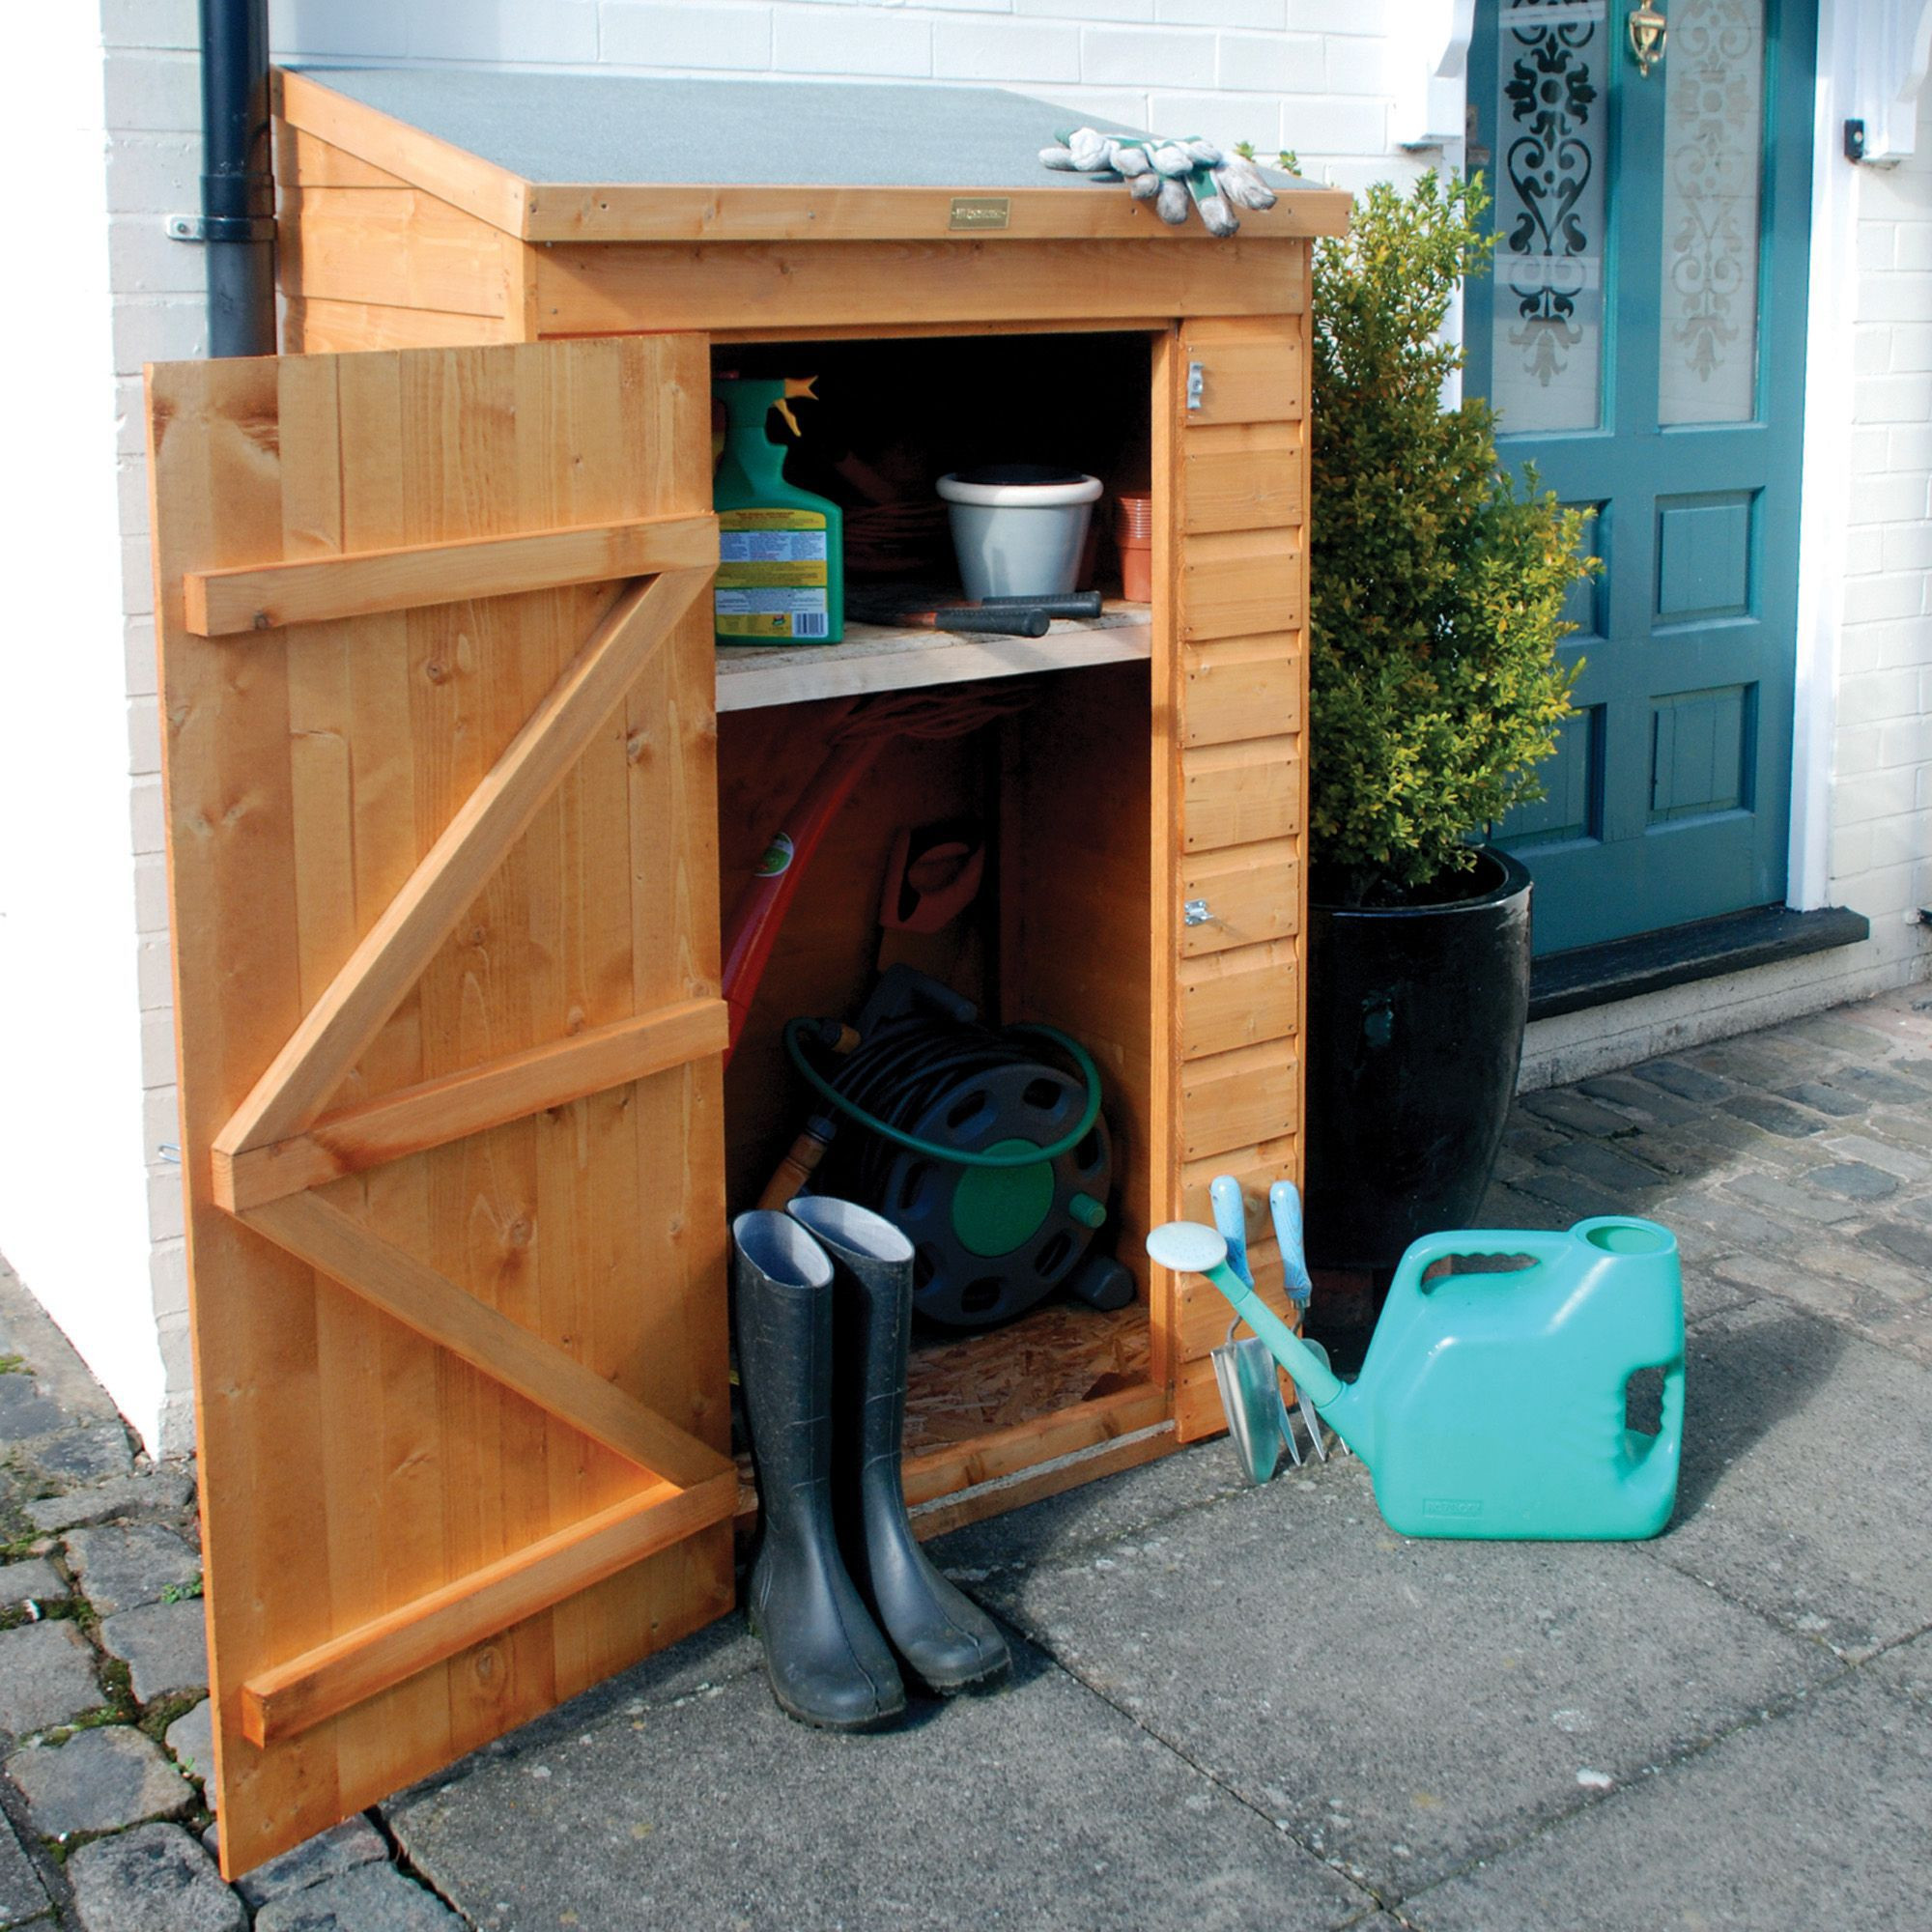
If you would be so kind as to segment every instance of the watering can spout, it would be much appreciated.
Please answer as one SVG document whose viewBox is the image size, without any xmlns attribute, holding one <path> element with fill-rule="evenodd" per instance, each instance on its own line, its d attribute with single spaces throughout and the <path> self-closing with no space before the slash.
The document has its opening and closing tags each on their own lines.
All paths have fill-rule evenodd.
<svg viewBox="0 0 1932 1932">
<path fill-rule="evenodd" d="M 1378 1446 L 1374 1427 L 1375 1411 L 1360 1383 L 1341 1384 L 1335 1397 L 1328 1401 L 1316 1400 L 1316 1406 L 1322 1419 L 1350 1450 L 1372 1470 L 1376 1465 Z"/>
<path fill-rule="evenodd" d="M 1174 1271 L 1201 1274 L 1212 1283 L 1232 1306 L 1236 1316 L 1263 1341 L 1275 1360 L 1293 1376 L 1323 1419 L 1367 1463 L 1373 1448 L 1369 1408 L 1356 1388 L 1341 1381 L 1321 1354 L 1298 1337 L 1265 1303 L 1229 1263 L 1226 1238 L 1215 1230 L 1197 1223 L 1172 1222 L 1152 1230 L 1147 1240 L 1148 1253 L 1157 1264 Z"/>
</svg>

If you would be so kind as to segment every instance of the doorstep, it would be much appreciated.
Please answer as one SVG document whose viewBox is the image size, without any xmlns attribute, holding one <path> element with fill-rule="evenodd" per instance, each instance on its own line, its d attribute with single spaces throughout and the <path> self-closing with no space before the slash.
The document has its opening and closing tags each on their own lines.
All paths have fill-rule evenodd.
<svg viewBox="0 0 1932 1932">
<path fill-rule="evenodd" d="M 1745 911 L 1543 957 L 1533 965 L 1528 1018 L 1535 1021 L 1861 942 L 1870 936 L 1869 920 L 1847 907 L 1830 907 L 1804 912 L 1775 906 Z"/>
</svg>

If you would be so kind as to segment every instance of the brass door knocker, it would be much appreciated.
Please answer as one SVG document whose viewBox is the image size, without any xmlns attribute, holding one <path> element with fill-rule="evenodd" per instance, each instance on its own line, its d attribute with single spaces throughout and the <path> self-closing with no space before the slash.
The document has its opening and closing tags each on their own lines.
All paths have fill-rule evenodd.
<svg viewBox="0 0 1932 1932">
<path fill-rule="evenodd" d="M 1667 22 L 1663 13 L 1650 4 L 1650 0 L 1642 3 L 1628 14 L 1628 31 L 1631 49 L 1642 78 L 1649 78 L 1652 68 L 1663 58 L 1667 37 Z"/>
</svg>

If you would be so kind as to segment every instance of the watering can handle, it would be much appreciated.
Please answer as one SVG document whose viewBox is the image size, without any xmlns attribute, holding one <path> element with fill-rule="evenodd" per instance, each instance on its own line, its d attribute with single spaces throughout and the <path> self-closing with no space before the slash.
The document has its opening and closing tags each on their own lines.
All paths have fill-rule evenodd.
<svg viewBox="0 0 1932 1932">
<path fill-rule="evenodd" d="M 1418 1287 L 1426 1270 L 1439 1261 L 1464 1255 L 1526 1255 L 1538 1263 L 1556 1262 L 1574 1250 L 1576 1240 L 1571 1231 L 1448 1230 L 1420 1237 L 1409 1245 L 1399 1264 L 1391 1287 L 1392 1293 L 1406 1287 Z"/>
<path fill-rule="evenodd" d="M 1681 1440 L 1685 1408 L 1686 1370 L 1684 1359 L 1680 1358 L 1665 1369 L 1662 1384 L 1661 1428 L 1657 1439 L 1661 1441 Z"/>
</svg>

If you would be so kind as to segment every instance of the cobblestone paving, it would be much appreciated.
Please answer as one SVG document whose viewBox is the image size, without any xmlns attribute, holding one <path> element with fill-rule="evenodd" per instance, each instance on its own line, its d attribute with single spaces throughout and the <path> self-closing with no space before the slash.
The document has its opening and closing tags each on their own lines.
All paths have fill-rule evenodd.
<svg viewBox="0 0 1932 1932">
<path fill-rule="evenodd" d="M 228 1888 L 216 1866 L 206 1656 L 200 1614 L 201 1564 L 192 1466 L 155 1466 L 137 1453 L 110 1402 L 2 1260 L 0 1264 L 0 1931 L 241 1932 L 252 1922 L 275 1932 L 428 1932 L 463 1924 L 442 1902 L 394 1864 L 389 1842 L 369 1819 L 357 1818 Z"/>
<path fill-rule="evenodd" d="M 1633 1210 L 1665 1222 L 1678 1234 L 1692 1318 L 1761 1295 L 1791 1304 L 1922 1364 L 1932 1365 L 1932 996 L 1916 989 L 1523 1097 L 1516 1109 L 1484 1212 L 1491 1226 L 1562 1227 L 1584 1215 Z"/>
<path fill-rule="evenodd" d="M 1211 1448 L 950 1538 L 948 1566 L 1031 1642 L 1025 1694 L 1132 1722 L 1145 1749 L 1178 1750 L 1190 1811 L 1226 1810 L 1236 1839 L 1262 1810 L 1267 1843 L 1241 1838 L 1241 1883 L 1288 1885 L 1266 1845 L 1299 1861 L 1283 1925 L 1539 1927 L 1650 1923 L 1655 1897 L 1682 1896 L 1686 1922 L 1758 1924 L 1755 1906 L 1700 1918 L 1694 1900 L 1744 1896 L 1782 1859 L 1792 1923 L 1879 1924 L 1892 1839 L 1877 1831 L 1865 1890 L 1812 1899 L 1804 1824 L 1719 1829 L 1758 1793 L 1751 1765 L 1789 1785 L 1827 1751 L 1834 1781 L 1792 1807 L 1833 1811 L 1833 1858 L 1872 1823 L 1850 1798 L 1868 1772 L 1919 1822 L 1932 1791 L 1926 1631 L 1932 1538 L 1914 1444 L 1924 1432 L 1932 1353 L 1932 992 L 1917 988 L 1524 1097 L 1515 1109 L 1483 1219 L 1493 1227 L 1561 1227 L 1598 1212 L 1643 1212 L 1675 1230 L 1684 1256 L 1696 1435 L 1672 1533 L 1636 1555 L 1578 1557 L 1592 1581 L 1575 1614 L 1613 1649 L 1675 1588 L 1679 1658 L 1703 1645 L 1709 1684 L 1687 1678 L 1678 1700 L 1690 1736 L 1709 1698 L 1708 1733 L 1648 1764 L 1644 1715 L 1625 1712 L 1631 1775 L 1590 1769 L 1552 1809 L 1531 1756 L 1491 1777 L 1488 1814 L 1448 1814 L 1383 1852 L 1377 1806 L 1408 1817 L 1406 1793 L 1382 1792 L 1372 1751 L 1348 1808 L 1244 1784 L 1288 1716 L 1269 1719 L 1217 1770 L 1208 1738 L 1229 1732 L 1228 1680 L 1198 1741 L 1192 1677 L 1121 1695 L 1088 1578 L 1192 1533 L 1238 1534 L 1239 1512 L 1302 1508 L 1301 1534 L 1380 1589 L 1372 1566 L 1452 1549 L 1503 1551 L 1534 1583 L 1497 1576 L 1491 1616 L 1569 1620 L 1548 1562 L 1498 1547 L 1361 1543 L 1359 1464 L 1245 1492 Z M 507 1833 L 489 1780 L 575 1741 L 591 1771 L 619 1747 L 639 1753 L 632 1779 L 655 1779 L 640 1712 L 722 1726 L 756 1659 L 734 1619 L 386 1808 L 351 1821 L 229 1889 L 214 1868 L 192 1468 L 150 1466 L 66 1344 L 0 1261 L 0 1930 L 347 1932 L 575 1923 L 593 1927 L 820 1922 L 774 1877 L 770 1918 L 720 1918 L 702 1889 L 680 1895 L 668 1833 L 651 1889 L 586 1894 L 628 1902 L 572 1913 L 589 1869 L 532 1799 L 522 1829 Z M 1323 1667 L 1350 1716 L 1409 1677 L 1362 1640 L 1353 1690 L 1341 1645 Z M 1450 1663 L 1438 1747 L 1453 1760 L 1471 1708 Z M 1405 1735 L 1431 1740 L 1431 1699 L 1408 1689 L 1398 1699 Z M 862 1886 L 846 1924 L 927 1923 L 866 1897 Z M 777 1749 L 817 1750 L 751 1698 L 736 1724 L 778 1723 Z M 1076 1923 L 1022 1891 L 1003 1922 Z M 1639 1657 L 1631 1675 L 1667 1704 L 1672 1672 Z M 1643 1860 L 1678 1860 L 1670 1883 L 1631 1889 Z M 1831 1349 L 1867 1346 L 1853 1376 L 1831 1375 Z M 1141 1670 L 1140 1605 L 1118 1670 Z M 1108 1805 L 1092 1790 L 1067 1795 L 1073 1819 Z M 1170 1916 L 1150 1894 L 1143 1925 L 1198 1921 Z M 762 1803 L 749 1790 L 723 1807 L 739 1820 Z M 585 1805 L 607 1802 L 609 1778 L 591 1775 Z M 820 1805 L 837 1804 L 838 1781 L 812 1778 Z M 701 1848 L 716 1791 L 692 1822 Z M 694 1732 L 684 1762 L 713 1756 Z M 1303 1602 L 1312 1643 L 1323 1610 Z"/>
</svg>

